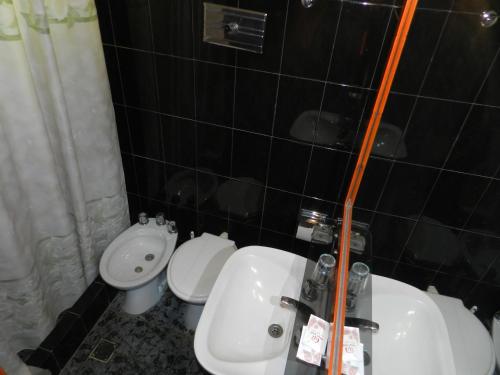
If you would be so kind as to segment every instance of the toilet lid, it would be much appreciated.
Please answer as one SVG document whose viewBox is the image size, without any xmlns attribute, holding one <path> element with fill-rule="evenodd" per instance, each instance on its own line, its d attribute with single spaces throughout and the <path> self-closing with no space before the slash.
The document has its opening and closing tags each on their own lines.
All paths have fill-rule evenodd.
<svg viewBox="0 0 500 375">
<path fill-rule="evenodd" d="M 212 288 L 223 266 L 229 257 L 233 254 L 236 249 L 234 242 L 208 233 L 203 233 L 202 236 L 187 241 L 178 248 L 174 253 L 168 265 L 167 272 L 167 280 L 170 288 L 175 295 L 181 299 L 193 303 L 205 303 Z"/>
</svg>

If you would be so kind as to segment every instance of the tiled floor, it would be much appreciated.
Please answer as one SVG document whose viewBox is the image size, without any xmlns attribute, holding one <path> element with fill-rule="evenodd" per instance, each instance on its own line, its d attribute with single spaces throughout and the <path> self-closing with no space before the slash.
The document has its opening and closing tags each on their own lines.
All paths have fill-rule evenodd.
<svg viewBox="0 0 500 375">
<path fill-rule="evenodd" d="M 123 312 L 120 307 L 123 302 L 124 293 L 119 293 L 89 333 L 83 342 L 61 372 L 60 375 L 87 375 L 100 374 L 141 375 L 160 374 L 164 375 L 177 374 L 202 375 L 207 374 L 196 361 L 193 348 L 194 331 L 186 328 L 185 316 L 188 305 L 176 298 L 171 292 L 167 291 L 159 303 L 146 313 L 136 316 L 130 315 Z M 108 361 L 104 362 L 93 359 L 91 353 L 101 340 L 115 344 L 115 349 Z"/>
</svg>

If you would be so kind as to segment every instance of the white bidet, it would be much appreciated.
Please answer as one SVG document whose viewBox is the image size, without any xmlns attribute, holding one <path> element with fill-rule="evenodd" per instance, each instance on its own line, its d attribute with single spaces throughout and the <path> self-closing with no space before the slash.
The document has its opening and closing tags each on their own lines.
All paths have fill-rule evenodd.
<svg viewBox="0 0 500 375">
<path fill-rule="evenodd" d="M 100 261 L 100 273 L 105 282 L 118 289 L 126 291 L 125 301 L 123 307 L 124 311 L 131 314 L 140 314 L 146 311 L 158 302 L 166 287 L 165 268 L 174 250 L 177 239 L 177 234 L 175 228 L 167 224 L 159 224 L 152 219 L 146 220 L 141 223 L 137 223 L 122 233 L 107 247 Z"/>
</svg>

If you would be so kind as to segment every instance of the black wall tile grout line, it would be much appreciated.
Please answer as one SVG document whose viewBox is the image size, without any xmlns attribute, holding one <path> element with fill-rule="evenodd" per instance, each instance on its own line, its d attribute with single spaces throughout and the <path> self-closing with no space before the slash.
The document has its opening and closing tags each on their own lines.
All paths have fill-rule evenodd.
<svg viewBox="0 0 500 375">
<path fill-rule="evenodd" d="M 188 206 L 179 206 L 171 203 L 130 192 L 126 194 L 140 198 L 172 207 L 176 207 L 191 212 L 196 213 L 196 209 Z M 500 235 L 498 236 L 491 234 L 464 229 L 463 230 L 459 228 L 442 224 L 436 226 L 441 228 L 458 231 L 460 230 L 465 233 L 493 239 L 500 239 Z M 361 210 L 369 213 L 376 214 L 392 218 L 402 219 L 414 223 L 418 223 L 417 219 L 414 219 L 388 213 L 376 212 L 372 210 L 356 207 L 354 207 L 354 211 Z M 258 230 L 260 226 L 256 224 L 246 223 L 242 221 L 230 219 L 229 221 L 233 223 L 238 223 Z M 415 265 L 402 261 L 396 262 L 395 258 L 389 258 L 378 255 L 372 257 L 387 259 L 394 263 L 401 263 L 415 266 Z M 300 196 L 299 194 L 271 187 L 268 187 L 269 190 L 291 194 L 296 196 Z M 262 228 L 264 229 L 294 238 L 294 236 L 290 234 L 265 227 Z M 335 204 L 342 206 L 341 204 L 335 202 L 324 200 L 309 196 L 305 196 L 305 198 L 312 199 L 316 199 L 329 204 Z M 226 219 L 226 217 L 223 217 L 210 212 L 204 212 L 204 214 L 215 218 Z M 434 271 L 438 271 L 438 270 L 419 265 L 417 267 L 425 268 Z M 444 272 L 439 270 L 442 274 Z"/>
<path fill-rule="evenodd" d="M 245 66 L 236 66 L 237 70 L 256 72 L 269 75 L 278 76 L 305 81 L 313 82 L 317 83 L 349 88 L 365 90 L 368 92 L 376 92 L 377 88 L 372 87 L 368 87 L 327 80 L 322 80 L 301 76 L 283 73 L 278 73 L 260 69 L 252 68 Z M 186 57 L 147 50 L 124 46 L 106 43 L 103 43 L 104 46 L 117 49 L 127 50 L 154 55 L 163 56 L 181 60 L 220 66 L 230 68 L 234 68 L 235 66 L 212 61 Z M 496 105 L 477 102 L 471 102 L 450 98 L 416 94 L 402 91 L 392 90 L 390 92 L 391 95 L 398 95 L 446 102 L 464 104 L 474 104 L 477 106 L 491 108 L 496 108 L 500 109 L 500 105 Z M 456 12 L 445 11 L 449 14 L 453 14 Z"/>
<path fill-rule="evenodd" d="M 238 56 L 238 52 L 236 49 L 235 53 L 235 57 L 233 70 L 233 74 L 234 80 L 233 85 L 232 116 L 230 132 L 231 132 L 230 149 L 230 156 L 229 175 L 233 177 L 233 163 L 234 141 L 235 124 L 236 106 L 236 101 L 237 79 L 237 74 Z M 229 208 L 227 211 L 227 218 L 226 227 L 229 228 L 230 214 Z M 239 7 L 239 0 L 238 5 Z"/>
<path fill-rule="evenodd" d="M 478 199 L 471 212 L 460 229 L 458 236 L 459 239 L 461 239 L 464 233 L 476 233 L 464 229 L 467 228 L 470 221 L 474 215 L 477 209 L 485 195 L 486 195 L 494 180 L 490 179 L 484 190 Z M 483 273 L 477 282 L 478 284 L 482 282 L 488 273 L 488 272 L 493 266 L 500 258 L 500 251 L 496 256 L 491 262 L 487 268 Z M 440 272 L 444 264 L 444 259 L 439 266 L 436 272 Z M 500 165 L 496 169 L 495 176 L 500 175 Z M 480 234 L 484 237 L 491 237 L 481 232 Z"/>
<path fill-rule="evenodd" d="M 473 105 L 471 105 L 467 114 L 447 155 L 429 192 L 426 199 L 423 204 L 421 210 L 418 215 L 418 221 L 420 222 L 422 216 L 430 199 L 441 176 L 442 175 L 444 166 L 446 165 L 461 134 L 466 123 L 473 108 Z M 486 82 L 493 67 L 497 57 L 500 52 L 500 47 L 496 53 L 491 62 L 488 70 L 478 90 L 474 97 L 474 101 L 479 96 Z M 404 244 L 402 252 L 400 254 L 398 261 L 400 260 L 412 236 L 417 224 L 416 224 L 412 230 L 405 244 Z M 479 201 L 479 199 L 475 206 L 476 208 Z M 393 275 L 396 269 L 396 267 L 393 271 Z M 485 189 L 484 193 L 487 191 Z"/>
<path fill-rule="evenodd" d="M 309 154 L 301 197 L 299 205 L 300 208 L 308 208 L 303 205 L 304 201 L 304 197 L 306 190 L 309 178 L 310 168 L 317 136 L 319 120 L 321 116 L 326 93 L 327 86 L 326 81 L 328 79 L 332 65 L 336 42 L 342 18 L 344 8 L 343 7 L 343 2 L 341 2 L 337 20 L 333 39 L 330 49 L 330 55 L 328 65 L 325 76 L 325 83 L 323 83 L 322 92 L 319 108 L 314 126 L 313 140 L 310 149 Z M 330 213 L 327 212 L 328 216 L 335 217 L 336 205 L 334 207 L 334 211 Z"/>
<path fill-rule="evenodd" d="M 126 105 L 127 102 L 125 97 L 125 93 L 122 76 L 121 66 L 117 48 L 113 46 L 113 51 L 115 56 L 117 67 L 119 79 L 122 99 Z M 113 42 L 116 42 L 115 30 L 114 29 L 112 12 L 110 2 L 106 0 L 107 9 L 108 7 L 109 18 L 108 20 L 112 34 L 112 38 Z M 127 127 L 128 139 L 129 147 L 132 152 L 134 151 L 131 133 L 129 120 L 127 110 L 124 114 L 125 122 Z M 133 177 L 135 185 L 135 189 L 138 190 L 139 185 L 137 177 L 135 162 L 136 161 L 132 160 L 132 164 L 134 175 Z"/>
<path fill-rule="evenodd" d="M 342 191 L 348 192 L 349 187 L 347 184 L 349 184 L 352 177 L 349 174 L 351 162 L 357 159 L 358 154 L 354 152 L 356 145 L 356 141 L 354 141 L 349 154 L 341 183 L 342 188 L 339 191 L 337 199 L 340 200 Z M 394 11 L 394 7 L 389 14 L 384 35 L 372 76 L 370 82 L 370 87 L 373 87 L 374 82 L 380 62 L 381 57 L 387 38 L 387 33 L 389 29 Z M 360 116 L 354 139 L 357 140 L 360 136 L 360 132 L 362 128 L 366 112 L 367 110 L 369 115 L 371 115 L 372 107 L 368 105 L 370 101 L 369 95 L 367 95 Z M 368 224 L 371 228 L 375 215 L 376 214 L 372 214 Z M 389 42 L 390 44 L 389 48 L 392 48 L 392 37 Z M 378 88 L 373 88 L 374 92 L 377 92 Z"/>
<path fill-rule="evenodd" d="M 453 169 L 437 167 L 433 165 L 424 164 L 395 159 L 376 155 L 370 155 L 371 159 L 393 162 L 397 164 L 420 167 L 435 170 L 441 170 L 469 176 L 498 180 L 500 176 L 491 176 L 485 175 Z M 350 151 L 341 148 L 337 148 L 325 145 L 313 144 L 298 140 L 289 138 L 285 138 L 257 132 L 253 132 L 245 129 L 235 128 L 234 131 L 242 133 L 250 134 L 259 136 L 298 144 L 308 146 L 312 145 L 315 149 L 328 150 L 355 156 L 359 154 L 355 151 L 353 146 Z M 128 105 L 118 103 L 114 103 L 115 106 L 121 107 L 127 109 L 131 109 L 177 119 L 195 122 L 199 124 L 232 130 L 232 128 L 226 125 L 217 124 L 186 117 L 179 116 L 144 108 Z"/>
<path fill-rule="evenodd" d="M 273 113 L 273 118 L 271 126 L 271 136 L 274 136 L 274 130 L 276 121 L 278 100 L 280 85 L 282 68 L 285 43 L 289 9 L 291 0 L 286 0 L 286 4 L 284 24 L 283 39 L 281 45 L 281 49 L 279 66 L 278 71 L 279 72 L 277 82 Z M 267 195 L 268 184 L 269 180 L 272 153 L 273 145 L 272 141 L 269 148 L 266 169 L 266 173 L 265 184 L 262 201 L 261 218 L 259 226 L 258 239 L 258 243 L 261 243 L 262 235 L 262 227 L 264 222 L 264 218 Z"/>
<path fill-rule="evenodd" d="M 151 198 L 146 197 L 139 194 L 129 193 L 131 195 L 147 200 L 154 202 L 160 203 L 167 206 L 181 208 L 181 209 L 195 213 L 196 211 L 195 209 L 188 207 L 182 207 L 177 206 L 177 205 Z M 261 227 L 255 224 L 247 223 L 241 221 L 235 220 L 230 217 L 227 220 L 231 223 L 235 223 L 244 225 L 251 228 L 258 229 Z M 295 237 L 287 233 L 264 227 L 265 230 L 292 238 Z M 210 212 L 202 212 L 207 216 L 214 218 L 223 219 L 225 220 L 228 217 L 222 217 L 214 214 Z"/>
<path fill-rule="evenodd" d="M 196 221 L 194 230 L 198 231 L 199 215 L 199 175 L 198 171 L 199 167 L 199 154 L 198 150 L 199 140 L 198 125 L 196 122 L 194 129 L 195 135 L 194 144 L 195 150 L 194 148 L 195 155 L 194 162 L 196 171 L 195 172 L 195 203 Z M 196 62 L 193 61 L 192 64 L 193 82 L 193 101 L 194 115 L 195 121 L 198 116 L 197 99 L 196 95 L 197 91 Z M 195 8 L 192 4 L 191 9 L 191 28 L 192 42 L 193 56 L 195 53 L 196 45 L 195 40 L 196 36 L 195 29 Z"/>
<path fill-rule="evenodd" d="M 403 8 L 401 7 L 403 6 L 394 4 L 393 0 L 393 4 L 377 3 L 373 3 L 369 1 L 357 0 L 335 0 L 344 3 L 356 5 L 370 6 L 384 8 L 389 8 L 393 9 L 398 8 Z"/>
<path fill-rule="evenodd" d="M 155 79 L 154 85 L 155 87 L 155 95 L 157 104 L 155 108 L 160 108 L 161 99 L 159 86 L 158 81 L 158 73 L 157 60 L 154 56 L 152 59 L 153 72 Z M 156 47 L 154 37 L 151 7 L 150 0 L 146 0 L 147 6 L 147 14 L 149 22 L 149 26 L 151 31 L 151 41 L 152 51 L 156 51 Z M 163 139 L 165 130 L 163 124 L 163 120 L 160 116 L 158 119 L 160 125 L 159 128 L 159 135 L 160 139 Z M 164 165 L 163 172 L 163 179 L 165 187 L 168 180 L 168 174 L 167 170 Z M 160 152 L 166 161 L 166 154 L 165 147 L 162 141 L 160 144 Z M 136 176 L 138 176 L 137 169 L 135 172 Z M 169 214 L 169 212 L 164 214 Z"/>
<path fill-rule="evenodd" d="M 342 206 L 342 202 L 333 201 L 282 189 L 267 185 L 267 189 L 292 195 L 298 197 L 304 196 L 304 198 L 311 199 L 326 203 L 328 204 Z M 377 211 L 370 209 L 354 206 L 354 210 L 361 210 L 368 213 L 406 220 L 414 223 L 418 223 L 418 219 L 413 218 L 390 213 L 389 212 Z M 123 154 L 142 159 L 156 162 L 193 171 L 198 171 L 192 167 L 187 167 L 177 164 L 139 155 L 129 154 L 131 153 L 122 152 Z M 500 235 L 496 236 L 493 234 L 487 234 L 483 232 L 478 232 L 459 227 L 452 226 L 441 223 L 442 224 L 436 225 L 439 227 L 476 234 L 486 237 L 495 238 L 500 238 Z M 264 185 L 254 184 L 243 181 L 237 177 L 227 176 L 208 171 L 198 170 L 199 173 L 211 175 L 221 178 L 239 182 L 244 182 L 254 186 L 265 187 Z M 148 199 L 175 207 L 176 205 L 153 198 L 146 197 L 133 192 L 127 192 L 131 195 Z M 181 206 L 181 208 L 196 211 L 187 207 Z M 211 215 L 214 216 L 221 217 L 216 215 Z"/>
<path fill-rule="evenodd" d="M 453 169 L 443 168 L 425 164 L 410 162 L 382 157 L 382 156 L 373 155 L 369 157 L 374 160 L 384 161 L 393 163 L 396 165 L 404 165 L 417 167 L 432 170 L 448 172 L 473 177 L 495 180 L 500 180 L 500 176 L 493 174 L 491 176 Z M 338 153 L 345 154 L 355 157 L 359 154 L 342 149 L 304 142 L 291 139 L 268 135 L 266 134 L 253 132 L 243 129 L 234 129 L 235 132 L 250 134 L 272 139 L 293 143 L 310 147 L 310 146 L 315 149 L 333 151 Z M 118 106 L 151 113 L 184 120 L 196 122 L 204 126 L 210 126 L 232 130 L 230 127 L 223 125 L 219 125 L 206 122 L 202 122 L 192 119 L 169 115 L 159 112 L 148 110 L 143 110 L 139 108 L 131 106 L 126 106 L 119 104 L 114 104 Z M 169 164 L 189 169 L 197 169 L 186 165 L 169 162 Z M 133 152 L 122 152 L 125 154 L 133 154 L 136 156 L 146 157 L 145 155 L 137 154 Z M 164 161 L 167 159 L 157 159 L 151 158 L 149 159 L 160 161 Z"/>
<path fill-rule="evenodd" d="M 379 87 L 374 87 L 375 79 L 377 75 L 377 69 L 380 65 L 382 54 L 384 50 L 384 46 L 386 45 L 387 36 L 390 28 L 392 18 L 395 13 L 395 7 L 393 6 L 391 7 L 391 11 L 389 14 L 384 34 L 377 59 L 374 70 L 373 75 L 372 75 L 369 87 L 376 92 L 378 91 Z M 389 47 L 388 52 L 392 47 L 392 38 L 391 38 L 388 43 L 389 43 Z M 391 35 L 392 37 L 395 33 L 395 32 Z M 384 60 L 384 66 L 386 65 Z"/>
<path fill-rule="evenodd" d="M 428 63 L 423 77 L 418 89 L 417 94 L 414 98 L 414 102 L 407 121 L 402 134 L 394 150 L 398 150 L 405 136 L 412 119 L 414 111 L 415 111 L 420 93 L 421 93 L 430 70 L 435 56 L 440 46 L 441 39 L 445 32 L 450 14 L 449 10 L 447 15 L 440 30 L 440 34 L 439 35 Z M 391 165 L 388 172 L 383 186 L 378 199 L 375 206 L 375 211 L 377 211 L 385 191 L 385 189 L 390 179 L 395 163 L 395 157 L 391 159 Z M 454 6 L 454 1 L 450 4 L 450 8 Z"/>
<path fill-rule="evenodd" d="M 233 88 L 232 114 L 231 131 L 231 139 L 230 162 L 230 166 L 229 173 L 232 177 L 233 173 L 233 161 L 234 139 L 235 120 L 236 112 L 236 103 L 237 81 L 237 75 L 238 55 L 238 51 L 236 51 L 235 56 L 235 63 L 233 77 L 234 77 Z"/>
<path fill-rule="evenodd" d="M 404 129 L 401 137 L 398 141 L 395 150 L 398 150 L 403 140 L 410 123 L 417 104 L 419 95 L 422 91 L 427 77 L 432 65 L 435 56 L 439 48 L 441 40 L 447 27 L 448 21 L 450 14 L 450 9 L 448 12 L 441 28 L 439 35 L 428 63 L 423 77 L 416 95 L 410 115 Z M 378 198 L 376 202 L 374 210 L 377 212 L 392 174 L 395 164 L 395 159 L 393 158 Z M 393 276 L 399 262 L 413 233 L 416 228 L 417 223 L 415 223 L 411 229 L 406 241 L 402 248 L 399 256 L 391 274 Z M 375 219 L 375 214 L 370 222 L 370 226 L 372 226 Z M 453 0 L 449 7 L 452 8 L 454 4 L 454 0 Z"/>
<path fill-rule="evenodd" d="M 447 155 L 445 160 L 440 168 L 443 169 L 447 165 L 448 161 L 452 154 L 455 147 L 472 112 L 476 105 L 471 104 L 464 120 L 461 126 Z M 487 81 L 497 59 L 500 53 L 500 46 L 496 52 L 491 62 L 484 78 L 477 92 L 474 97 L 473 104 L 480 95 L 484 86 Z"/>
</svg>

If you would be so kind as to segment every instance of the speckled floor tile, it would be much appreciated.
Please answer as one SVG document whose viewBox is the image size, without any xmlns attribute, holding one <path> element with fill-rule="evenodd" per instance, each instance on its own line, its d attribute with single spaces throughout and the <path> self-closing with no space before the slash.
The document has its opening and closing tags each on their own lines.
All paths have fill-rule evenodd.
<svg viewBox="0 0 500 375">
<path fill-rule="evenodd" d="M 124 313 L 121 309 L 125 294 L 119 293 L 87 336 L 60 374 L 65 375 L 98 375 L 102 374 L 137 375 L 145 374 L 172 375 L 207 375 L 195 358 L 193 346 L 194 336 L 194 331 L 186 328 L 184 315 L 188 305 L 176 298 L 171 292 L 167 291 L 158 304 L 144 314 L 135 316 Z M 116 344 L 116 349 L 107 363 L 100 362 L 88 357 L 102 338 Z"/>
</svg>

